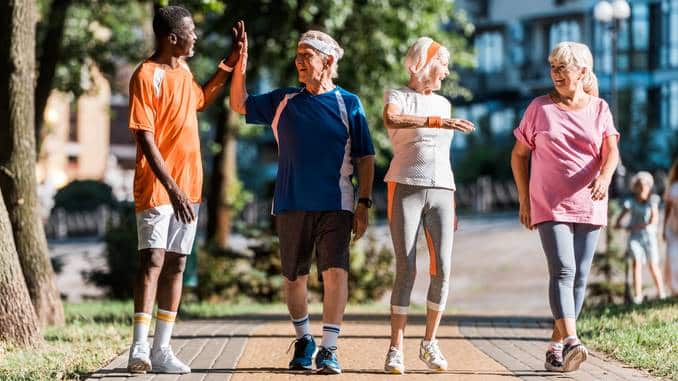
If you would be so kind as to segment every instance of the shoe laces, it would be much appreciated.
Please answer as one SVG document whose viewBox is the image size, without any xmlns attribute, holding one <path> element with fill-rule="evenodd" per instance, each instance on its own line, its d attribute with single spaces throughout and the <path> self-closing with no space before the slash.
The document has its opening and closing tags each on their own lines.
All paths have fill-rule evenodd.
<svg viewBox="0 0 678 381">
<path fill-rule="evenodd" d="M 317 355 L 321 360 L 332 359 L 333 355 L 337 348 L 338 347 L 335 346 L 331 347 L 323 347 L 324 350 L 321 350 Z"/>
<path fill-rule="evenodd" d="M 403 357 L 402 353 L 399 349 L 395 347 L 391 347 L 389 351 L 387 356 L 388 358 L 388 362 L 390 363 L 394 361 L 400 363 L 402 363 L 402 357 Z"/>
<path fill-rule="evenodd" d="M 437 340 L 435 341 L 431 341 L 425 348 L 430 357 L 432 362 L 441 361 L 443 360 L 443 356 L 439 348 Z"/>
<path fill-rule="evenodd" d="M 175 356 L 171 347 L 169 346 L 164 346 L 160 348 L 160 353 L 163 359 L 163 361 L 166 361 L 175 357 Z"/>
<path fill-rule="evenodd" d="M 299 356 L 303 355 L 303 351 L 305 346 L 303 342 L 308 340 L 307 338 L 306 340 L 306 335 L 300 338 L 293 340 L 288 347 L 286 353 L 289 353 L 293 345 L 295 347 L 294 356 L 295 357 L 299 357 Z"/>
</svg>

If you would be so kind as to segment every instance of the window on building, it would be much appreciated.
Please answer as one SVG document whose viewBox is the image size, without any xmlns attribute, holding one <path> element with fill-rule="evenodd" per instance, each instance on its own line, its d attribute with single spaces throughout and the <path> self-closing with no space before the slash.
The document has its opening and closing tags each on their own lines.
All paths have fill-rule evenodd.
<svg viewBox="0 0 678 381">
<path fill-rule="evenodd" d="M 678 81 L 672 81 L 669 86 L 668 97 L 668 110 L 669 114 L 668 121 L 670 128 L 674 130 L 678 130 Z"/>
<path fill-rule="evenodd" d="M 501 31 L 489 31 L 487 32 L 482 32 L 476 35 L 474 42 L 476 54 L 477 68 L 482 73 L 494 73 L 502 70 L 504 53 L 503 44 L 503 37 Z"/>
<path fill-rule="evenodd" d="M 670 5 L 668 25 L 669 34 L 667 39 L 669 43 L 668 44 L 668 60 L 669 66 L 674 67 L 678 67 L 678 0 L 671 0 Z"/>
<path fill-rule="evenodd" d="M 68 142 L 78 142 L 78 112 L 77 101 L 71 102 L 70 113 L 69 117 Z"/>
<path fill-rule="evenodd" d="M 562 20 L 554 23 L 550 26 L 549 31 L 549 51 L 553 49 L 559 42 L 566 41 L 581 41 L 581 28 L 579 22 L 576 20 Z"/>
</svg>

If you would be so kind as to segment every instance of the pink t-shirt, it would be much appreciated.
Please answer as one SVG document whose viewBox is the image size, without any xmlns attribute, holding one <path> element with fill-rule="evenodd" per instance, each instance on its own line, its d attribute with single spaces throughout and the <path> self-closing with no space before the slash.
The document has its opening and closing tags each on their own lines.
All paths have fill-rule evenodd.
<svg viewBox="0 0 678 381">
<path fill-rule="evenodd" d="M 581 109 L 573 111 L 565 111 L 557 107 L 547 94 L 536 98 L 529 104 L 519 126 L 514 131 L 515 138 L 532 150 L 529 188 L 531 211 L 531 221 L 533 226 L 541 222 L 549 221 L 583 223 L 603 226 L 607 224 L 607 199 L 596 201 L 592 200 L 589 186 L 598 175 L 602 165 L 602 146 L 605 136 L 619 135 L 614 126 L 612 116 L 607 103 L 602 99 L 592 96 L 588 105 Z"/>
</svg>

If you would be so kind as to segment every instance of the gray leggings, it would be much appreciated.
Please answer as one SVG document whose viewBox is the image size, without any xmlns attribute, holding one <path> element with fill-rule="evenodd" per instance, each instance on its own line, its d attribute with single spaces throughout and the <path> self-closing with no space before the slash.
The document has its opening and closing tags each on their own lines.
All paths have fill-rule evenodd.
<svg viewBox="0 0 678 381">
<path fill-rule="evenodd" d="M 388 206 L 389 224 L 393 242 L 396 261 L 396 274 L 391 299 L 392 312 L 398 314 L 406 314 L 410 303 L 410 297 L 416 274 L 416 241 L 422 221 L 429 250 L 431 279 L 427 299 L 427 308 L 438 311 L 444 310 L 449 289 L 449 281 L 454 231 L 454 191 L 450 189 L 421 187 L 397 183 L 388 183 Z"/>
<path fill-rule="evenodd" d="M 577 318 L 581 311 L 585 295 L 587 279 L 597 244 L 601 226 L 579 223 L 567 223 L 548 221 L 537 225 L 543 249 L 546 255 L 550 278 L 549 287 L 549 297 L 551 309 L 554 319 L 569 318 Z"/>
</svg>

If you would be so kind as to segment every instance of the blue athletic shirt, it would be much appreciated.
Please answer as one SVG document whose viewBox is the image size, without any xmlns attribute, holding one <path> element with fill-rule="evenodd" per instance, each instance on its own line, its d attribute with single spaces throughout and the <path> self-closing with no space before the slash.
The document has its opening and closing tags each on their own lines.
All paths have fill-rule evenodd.
<svg viewBox="0 0 678 381">
<path fill-rule="evenodd" d="M 354 189 L 351 180 L 353 173 L 352 159 L 375 154 L 364 110 L 358 96 L 338 86 L 329 92 L 313 95 L 304 88 L 284 88 L 260 95 L 250 95 L 246 102 L 246 123 L 271 125 L 279 148 L 278 169 L 273 204 L 273 214 L 279 214 L 285 211 L 320 211 L 353 210 Z"/>
</svg>

